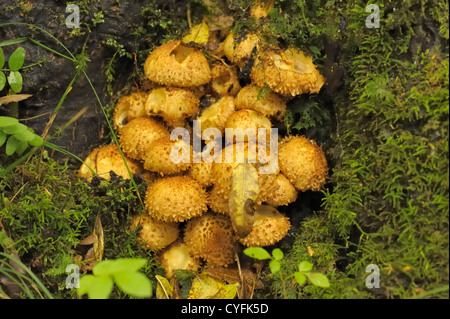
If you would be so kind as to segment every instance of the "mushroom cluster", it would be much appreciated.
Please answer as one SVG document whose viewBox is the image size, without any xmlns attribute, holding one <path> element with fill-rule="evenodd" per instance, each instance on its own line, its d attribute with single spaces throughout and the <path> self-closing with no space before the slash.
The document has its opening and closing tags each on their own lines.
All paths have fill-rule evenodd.
<svg viewBox="0 0 450 319">
<path fill-rule="evenodd" d="M 213 52 L 195 43 L 178 40 L 170 41 L 152 50 L 144 65 L 145 76 L 155 86 L 148 92 L 136 92 L 120 99 L 116 105 L 113 123 L 118 133 L 120 146 L 131 173 L 156 175 L 149 180 L 145 198 L 145 214 L 133 218 L 131 227 L 141 226 L 138 234 L 145 247 L 157 251 L 169 277 L 178 269 L 197 270 L 203 262 L 211 266 L 227 266 L 235 261 L 236 254 L 242 246 L 266 246 L 275 244 L 287 235 L 291 225 L 288 217 L 279 212 L 276 207 L 290 204 L 297 200 L 299 192 L 316 191 L 324 186 L 328 172 L 327 162 L 323 150 L 312 140 L 303 136 L 289 136 L 279 140 L 277 162 L 279 168 L 267 175 L 255 169 L 269 164 L 258 156 L 249 164 L 255 181 L 252 198 L 244 198 L 233 178 L 238 166 L 237 161 L 207 161 L 193 162 L 194 152 L 191 145 L 186 145 L 192 161 L 175 163 L 170 156 L 175 144 L 180 142 L 171 139 L 170 131 L 181 126 L 192 132 L 191 120 L 200 120 L 202 132 L 212 127 L 223 133 L 226 128 L 256 129 L 265 128 L 269 134 L 274 122 L 283 120 L 288 100 L 299 94 L 318 93 L 325 81 L 311 59 L 298 49 L 292 48 L 284 49 L 266 46 L 256 33 L 230 33 Z M 110 169 L 125 178 L 129 176 L 117 147 L 110 145 L 93 151 L 85 161 L 98 175 L 107 177 Z M 256 150 L 267 148 L 267 144 L 258 140 L 255 150 L 249 146 L 249 141 L 223 138 L 224 147 L 214 155 L 215 159 L 224 158 L 226 150 L 241 148 L 247 157 Z M 78 176 L 92 178 L 92 173 L 82 164 Z M 247 81 L 241 77 L 248 74 Z M 238 209 L 238 215 L 232 213 Z M 237 222 L 239 218 L 246 220 Z"/>
</svg>

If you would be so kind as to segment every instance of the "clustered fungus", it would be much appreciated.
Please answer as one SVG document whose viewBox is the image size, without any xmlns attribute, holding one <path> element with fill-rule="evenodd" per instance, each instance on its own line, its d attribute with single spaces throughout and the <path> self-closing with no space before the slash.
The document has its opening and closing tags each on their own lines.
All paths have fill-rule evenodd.
<svg viewBox="0 0 450 319">
<path fill-rule="evenodd" d="M 145 247 L 156 251 L 168 277 L 172 277 L 177 269 L 198 270 L 204 262 L 211 267 L 226 266 L 233 263 L 241 246 L 271 246 L 282 240 L 291 228 L 289 217 L 279 212 L 276 207 L 288 205 L 296 201 L 303 191 L 319 191 L 326 182 L 328 167 L 324 152 L 316 142 L 303 136 L 290 136 L 280 139 L 277 155 L 268 150 L 272 124 L 284 120 L 287 102 L 296 95 L 319 92 L 325 81 L 310 58 L 296 48 L 282 49 L 265 45 L 258 34 L 250 32 L 228 33 L 214 52 L 199 49 L 200 45 L 193 45 L 182 40 L 170 41 L 154 49 L 144 63 L 145 76 L 153 85 L 149 92 L 135 92 L 119 99 L 114 113 L 113 122 L 124 158 L 115 144 L 95 149 L 84 161 L 98 175 L 107 179 L 111 170 L 125 178 L 129 176 L 125 161 L 131 174 L 153 174 L 157 176 L 147 187 L 145 198 L 145 213 L 133 218 L 131 225 Z M 173 139 L 170 133 L 173 128 L 182 127 L 194 132 L 189 120 L 200 120 L 202 137 L 208 145 L 206 130 L 210 128 L 225 134 L 225 147 L 212 153 L 214 161 L 193 161 L 194 151 L 191 145 L 184 145 L 177 150 L 188 150 L 189 161 L 172 161 L 174 146 L 186 141 Z M 238 139 L 236 134 L 227 138 L 226 129 L 251 129 L 257 134 L 259 128 L 266 128 L 267 135 L 264 141 L 257 140 L 256 145 L 249 143 L 250 137 Z M 264 19 L 274 1 L 268 0 L 251 10 L 256 19 Z M 85 164 L 79 170 L 79 177 L 92 178 L 92 173 Z M 236 159 L 239 148 L 244 153 L 244 164 Z M 265 174 L 261 169 L 269 167 L 276 162 L 277 168 Z M 232 160 L 227 157 L 231 150 Z M 246 80 L 240 78 L 245 72 Z"/>
</svg>

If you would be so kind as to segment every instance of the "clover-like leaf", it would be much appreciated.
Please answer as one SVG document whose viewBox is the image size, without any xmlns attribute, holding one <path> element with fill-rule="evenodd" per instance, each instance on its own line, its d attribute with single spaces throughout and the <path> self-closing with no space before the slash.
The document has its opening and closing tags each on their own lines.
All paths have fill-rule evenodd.
<svg viewBox="0 0 450 319">
<path fill-rule="evenodd" d="M 284 256 L 283 252 L 278 248 L 276 248 L 272 251 L 272 255 L 275 260 L 281 260 Z"/>
<path fill-rule="evenodd" d="M 88 295 L 90 299 L 107 299 L 111 293 L 111 292 L 113 288 L 114 284 L 113 280 L 111 276 L 93 276 L 92 280 L 91 278 L 90 286 L 88 291 Z"/>
<path fill-rule="evenodd" d="M 25 49 L 21 47 L 19 47 L 12 53 L 8 61 L 8 65 L 10 70 L 13 71 L 17 71 L 23 66 L 25 58 Z"/>
<path fill-rule="evenodd" d="M 138 297 L 150 297 L 152 294 L 152 288 L 151 281 L 142 273 L 135 271 L 128 271 L 124 272 L 118 272 L 113 275 L 115 282 L 120 289 L 124 292 L 130 295 Z"/>
<path fill-rule="evenodd" d="M 4 142 L 5 143 L 7 136 L 1 129 L 0 132 L 0 147 L 3 146 Z"/>
<path fill-rule="evenodd" d="M 6 145 L 6 149 L 5 151 L 6 155 L 10 156 L 11 155 L 16 151 L 19 146 L 19 142 L 14 136 L 10 136 L 7 141 Z"/>
<path fill-rule="evenodd" d="M 305 274 L 304 274 L 300 272 L 295 272 L 294 275 L 294 277 L 297 282 L 300 286 L 304 285 L 305 281 L 306 281 L 306 277 Z"/>
<path fill-rule="evenodd" d="M 11 88 L 15 93 L 19 93 L 22 89 L 23 83 L 22 75 L 17 71 L 11 71 L 7 79 L 9 84 Z"/>
<path fill-rule="evenodd" d="M 4 52 L 3 50 L 0 46 L 0 68 L 4 68 L 3 67 L 5 63 L 5 61 Z M 1 91 L 1 87 L 0 89 Z"/>
<path fill-rule="evenodd" d="M 328 279 L 326 276 L 320 273 L 305 273 L 305 274 L 309 279 L 313 285 L 324 288 L 326 288 L 330 286 Z"/>
<path fill-rule="evenodd" d="M 6 78 L 5 74 L 1 71 L 0 72 L 0 91 L 3 90 L 4 86 L 5 87 L 7 79 Z"/>
<path fill-rule="evenodd" d="M 303 261 L 299 264 L 298 268 L 300 272 L 307 272 L 311 271 L 311 270 L 313 266 L 313 264 L 307 261 Z"/>
<path fill-rule="evenodd" d="M 0 116 L 0 128 L 4 128 L 14 126 L 18 124 L 19 124 L 19 122 L 16 118 L 10 117 Z"/>
<path fill-rule="evenodd" d="M 281 265 L 279 261 L 275 260 L 271 260 L 269 264 L 269 268 L 272 274 L 274 274 L 281 270 Z"/>
<path fill-rule="evenodd" d="M 247 256 L 260 260 L 272 259 L 272 257 L 270 255 L 264 248 L 260 247 L 251 247 L 247 248 L 243 251 Z"/>
</svg>

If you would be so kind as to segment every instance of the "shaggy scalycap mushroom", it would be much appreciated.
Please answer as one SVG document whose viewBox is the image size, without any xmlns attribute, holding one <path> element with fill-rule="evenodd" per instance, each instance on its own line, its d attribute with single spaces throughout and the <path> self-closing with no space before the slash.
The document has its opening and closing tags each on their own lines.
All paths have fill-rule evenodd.
<svg viewBox="0 0 450 319">
<path fill-rule="evenodd" d="M 169 127 L 183 127 L 185 118 L 189 117 L 197 113 L 199 109 L 199 100 L 194 93 L 186 89 L 178 88 L 156 88 L 149 93 L 145 104 L 145 111 L 147 115 L 154 116 L 161 116 Z"/>
<path fill-rule="evenodd" d="M 252 110 L 246 109 L 241 109 L 231 114 L 228 118 L 226 122 L 225 127 L 231 129 L 236 130 L 241 128 L 244 133 L 247 129 L 251 136 L 245 136 L 243 140 L 238 140 L 239 136 L 235 137 L 226 133 L 228 132 L 225 129 L 225 138 L 227 143 L 246 142 L 251 141 L 255 141 L 258 143 L 269 144 L 270 142 L 271 129 L 272 127 L 271 121 L 260 113 Z M 265 129 L 266 134 L 265 139 L 260 140 L 258 129 Z"/>
<path fill-rule="evenodd" d="M 197 120 L 201 121 L 202 132 L 208 128 L 217 128 L 222 134 L 226 126 L 226 122 L 230 116 L 235 111 L 235 107 L 234 98 L 231 96 L 225 96 L 220 98 L 216 101 L 204 109 L 201 113 Z"/>
<path fill-rule="evenodd" d="M 120 145 L 126 155 L 133 159 L 140 160 L 144 160 L 146 149 L 156 140 L 164 136 L 170 135 L 169 131 L 166 126 L 152 119 L 145 117 L 138 117 L 129 122 L 120 130 L 119 137 Z"/>
<path fill-rule="evenodd" d="M 258 36 L 253 33 L 249 33 L 242 35 L 235 35 L 231 32 L 224 41 L 224 47 L 223 49 L 226 56 L 231 62 L 235 64 L 241 68 L 245 65 L 246 61 L 250 58 L 254 49 L 258 47 L 260 40 Z"/>
<path fill-rule="evenodd" d="M 280 170 L 298 190 L 303 191 L 311 190 L 313 191 L 317 191 L 321 189 L 325 183 L 328 173 L 328 167 L 325 155 L 321 147 L 314 141 L 302 136 L 292 136 L 286 138 L 279 144 L 278 157 Z"/>
<path fill-rule="evenodd" d="M 205 190 L 201 186 L 201 185 L 189 176 L 173 176 L 163 178 L 156 181 L 148 187 L 146 194 L 145 203 L 146 209 L 150 216 L 164 221 L 173 222 L 181 222 L 200 215 L 207 211 L 207 199 Z"/>
<path fill-rule="evenodd" d="M 129 121 L 133 119 L 141 116 L 145 116 L 145 103 L 147 99 L 148 93 L 146 92 L 136 92 L 126 96 L 119 99 L 115 108 L 113 119 L 114 128 L 119 131 Z"/>
<path fill-rule="evenodd" d="M 270 48 L 266 48 L 261 50 L 255 59 L 251 74 L 251 78 L 256 85 L 260 87 L 266 85 L 274 92 L 287 96 L 294 96 L 305 93 L 318 93 L 324 83 L 324 79 L 313 63 L 312 58 L 305 55 L 302 51 L 292 48 L 285 50 Z"/>
<path fill-rule="evenodd" d="M 236 250 L 237 239 L 233 231 L 232 225 L 229 217 L 223 215 L 219 215 L 211 213 L 207 213 L 199 217 L 189 220 L 186 226 L 184 237 L 184 241 L 187 246 L 189 251 L 193 256 L 203 258 L 209 265 L 220 266 L 225 266 L 233 263 Z"/>
<path fill-rule="evenodd" d="M 174 40 L 166 43 L 153 50 L 146 60 L 144 67 L 145 74 L 148 79 L 159 84 L 166 86 L 186 87 L 203 85 L 209 82 L 211 78 L 211 71 L 207 60 L 201 51 L 197 49 L 183 45 L 180 40 Z"/>
<path fill-rule="evenodd" d="M 155 218 L 150 217 L 146 214 L 142 214 L 133 218 L 131 224 L 131 229 L 133 230 L 137 227 L 142 226 L 138 233 L 139 239 L 142 244 L 145 245 L 146 249 L 160 249 L 165 247 L 176 241 L 179 235 L 179 228 L 177 223 L 173 223 L 161 221 Z"/>
<path fill-rule="evenodd" d="M 212 79 L 211 83 L 211 87 L 213 91 L 219 95 L 223 96 L 227 95 L 234 96 L 238 93 L 241 87 L 237 73 L 236 68 L 226 65 L 222 63 L 218 63 L 213 66 L 211 70 Z"/>
<path fill-rule="evenodd" d="M 253 228 L 249 235 L 243 238 L 238 238 L 239 242 L 248 247 L 254 247 L 269 246 L 278 242 L 287 235 L 291 225 L 290 224 L 289 219 L 277 211 L 274 207 L 266 205 L 262 205 L 257 207 L 255 211 Z"/>
<path fill-rule="evenodd" d="M 169 135 L 158 139 L 151 144 L 149 146 L 146 151 L 146 155 L 144 159 L 144 167 L 147 171 L 158 173 L 163 176 L 178 173 L 187 170 L 191 167 L 192 157 L 192 146 L 181 140 L 171 140 Z M 181 159 L 182 155 L 183 149 L 187 151 L 185 155 L 184 162 L 183 160 L 177 163 L 173 159 L 171 154 L 172 150 L 180 146 L 179 152 L 176 152 Z"/>
<path fill-rule="evenodd" d="M 131 178 L 126 167 L 124 161 L 116 144 L 111 144 L 109 145 L 100 147 L 93 150 L 86 159 L 85 162 L 91 169 L 95 171 L 98 176 L 107 180 L 110 180 L 110 171 L 113 171 L 117 175 L 127 179 Z M 140 174 L 143 170 L 140 163 L 125 156 L 125 160 L 129 169 L 131 174 Z M 78 172 L 79 177 L 91 180 L 93 174 L 85 164 L 82 164 Z"/>
<path fill-rule="evenodd" d="M 255 85 L 251 84 L 246 86 L 240 90 L 235 99 L 236 108 L 237 110 L 246 109 L 250 109 L 258 112 L 267 117 L 273 117 L 279 120 L 283 119 L 286 109 L 286 102 L 281 96 L 274 92 L 269 90 L 265 90 Z"/>
<path fill-rule="evenodd" d="M 292 184 L 283 174 L 279 173 L 276 178 L 275 184 L 271 187 L 271 191 L 265 199 L 265 202 L 270 205 L 274 207 L 287 205 L 296 201 L 298 194 L 298 190 Z"/>
</svg>

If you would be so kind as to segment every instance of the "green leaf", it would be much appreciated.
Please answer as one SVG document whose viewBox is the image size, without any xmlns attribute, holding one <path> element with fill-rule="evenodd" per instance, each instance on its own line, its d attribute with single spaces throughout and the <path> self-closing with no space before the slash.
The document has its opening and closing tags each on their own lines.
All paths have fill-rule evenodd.
<svg viewBox="0 0 450 319">
<path fill-rule="evenodd" d="M 18 145 L 16 151 L 17 154 L 20 155 L 27 149 L 28 145 L 29 144 L 25 141 L 22 141 L 18 140 Z"/>
<path fill-rule="evenodd" d="M 3 68 L 5 62 L 4 53 L 3 49 L 0 48 L 0 68 Z M 0 89 L 1 91 L 1 87 Z"/>
<path fill-rule="evenodd" d="M 33 146 L 40 146 L 44 143 L 43 139 L 39 135 L 35 135 L 33 140 L 29 141 L 29 144 Z"/>
<path fill-rule="evenodd" d="M 276 273 L 276 272 L 280 271 L 281 267 L 281 265 L 279 261 L 275 260 L 271 260 L 269 264 L 269 268 L 272 274 Z"/>
<path fill-rule="evenodd" d="M 0 128 L 4 128 L 17 125 L 19 122 L 16 118 L 10 117 L 0 116 Z"/>
<path fill-rule="evenodd" d="M 270 255 L 264 248 L 260 247 L 251 247 L 247 248 L 243 251 L 246 255 L 256 259 L 261 260 L 272 259 Z"/>
<path fill-rule="evenodd" d="M 15 93 L 19 93 L 22 89 L 23 81 L 22 76 L 19 72 L 15 71 L 11 71 L 8 77 L 8 82 L 11 88 Z"/>
<path fill-rule="evenodd" d="M 100 262 L 95 265 L 92 271 L 95 276 L 106 276 L 110 275 L 114 273 L 114 268 L 115 264 L 114 260 L 105 260 Z"/>
<path fill-rule="evenodd" d="M 90 287 L 89 288 L 88 295 L 90 299 L 107 299 L 111 293 L 114 284 L 113 280 L 111 276 L 93 276 L 93 279 L 91 279 Z"/>
<path fill-rule="evenodd" d="M 17 124 L 8 126 L 3 128 L 3 131 L 7 134 L 12 135 L 21 134 L 27 131 L 28 129 L 26 125 L 17 122 Z M 11 122 L 13 122 L 12 120 Z"/>
<path fill-rule="evenodd" d="M 21 47 L 19 47 L 12 53 L 8 61 L 9 69 L 10 67 L 11 71 L 17 71 L 23 66 L 25 58 L 25 49 Z"/>
<path fill-rule="evenodd" d="M 15 138 L 21 141 L 28 142 L 32 141 L 35 137 L 35 134 L 34 134 L 27 130 L 20 132 L 16 134 L 14 134 Z"/>
<path fill-rule="evenodd" d="M 77 293 L 80 297 L 81 296 L 85 294 L 88 293 L 89 290 L 92 284 L 92 283 L 94 276 L 92 275 L 86 275 L 82 277 L 79 282 L 79 288 L 77 288 Z"/>
<path fill-rule="evenodd" d="M 14 154 L 14 153 L 18 147 L 19 146 L 19 142 L 17 140 L 14 136 L 10 136 L 7 141 L 6 146 L 6 152 L 5 150 L 6 155 L 10 156 L 10 155 Z"/>
<path fill-rule="evenodd" d="M 305 281 L 306 281 L 306 277 L 305 274 L 304 274 L 300 272 L 295 272 L 294 275 L 294 277 L 297 282 L 300 286 L 304 285 Z"/>
<path fill-rule="evenodd" d="M 6 78 L 5 74 L 1 71 L 0 72 L 0 91 L 4 89 L 3 88 L 5 87 L 6 82 Z"/>
<path fill-rule="evenodd" d="M 93 269 L 93 274 L 97 276 L 112 275 L 116 273 L 125 272 L 135 272 L 144 266 L 148 262 L 142 258 L 120 258 L 115 260 L 105 260 L 97 264 Z"/>
<path fill-rule="evenodd" d="M 330 285 L 327 277 L 324 275 L 320 273 L 305 273 L 305 274 L 309 279 L 313 285 L 324 288 L 328 288 Z"/>
<path fill-rule="evenodd" d="M 130 295 L 138 297 L 150 297 L 152 294 L 152 288 L 151 281 L 142 273 L 134 271 L 130 272 L 123 272 L 115 273 L 113 277 L 115 282 L 120 289 L 124 292 Z"/>
<path fill-rule="evenodd" d="M 313 264 L 307 261 L 303 261 L 299 264 L 298 268 L 300 272 L 307 272 L 311 271 L 311 270 L 313 266 Z"/>
<path fill-rule="evenodd" d="M 1 130 L 0 131 L 0 147 L 3 146 L 4 142 L 5 143 L 7 135 Z"/>
<path fill-rule="evenodd" d="M 275 260 L 281 260 L 284 256 L 283 252 L 278 248 L 276 248 L 272 251 L 272 255 Z"/>
</svg>

